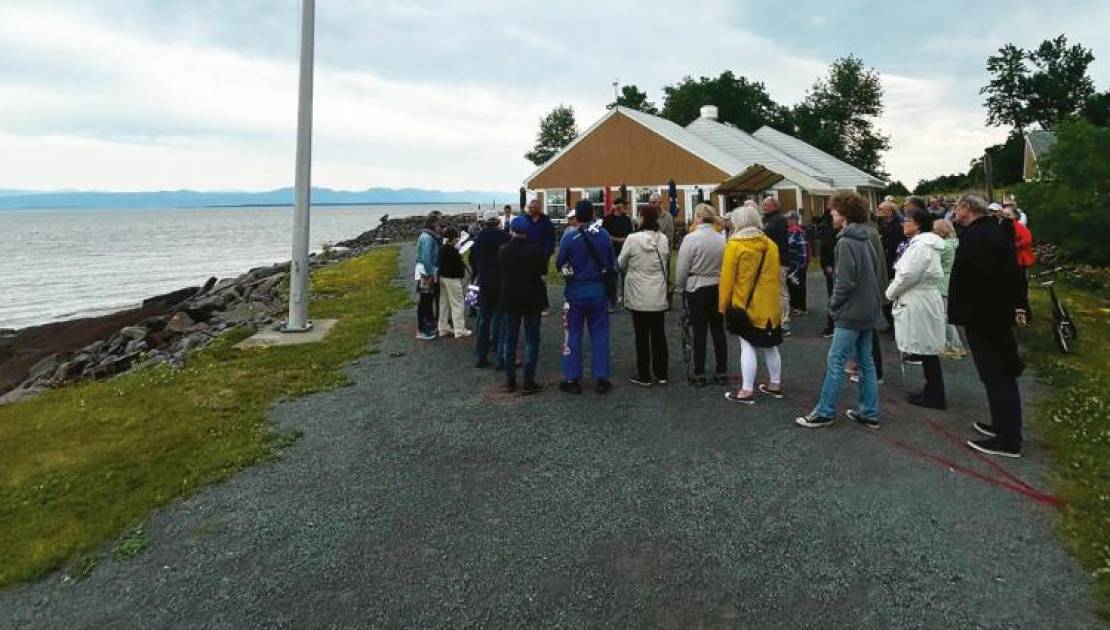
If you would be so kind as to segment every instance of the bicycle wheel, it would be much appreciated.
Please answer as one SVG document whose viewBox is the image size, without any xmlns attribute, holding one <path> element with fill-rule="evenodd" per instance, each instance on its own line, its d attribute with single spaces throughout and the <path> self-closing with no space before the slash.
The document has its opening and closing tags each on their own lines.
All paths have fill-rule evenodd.
<svg viewBox="0 0 1110 630">
<path fill-rule="evenodd" d="M 1061 311 L 1061 316 L 1060 325 L 1064 330 L 1070 339 L 1075 340 L 1078 338 L 1078 329 L 1074 321 L 1066 309 L 1061 305 L 1060 309 Z"/>
<path fill-rule="evenodd" d="M 1070 339 L 1068 334 L 1065 329 L 1065 322 L 1060 322 L 1054 327 L 1053 332 L 1057 347 L 1061 353 L 1066 354 L 1070 352 Z"/>
</svg>

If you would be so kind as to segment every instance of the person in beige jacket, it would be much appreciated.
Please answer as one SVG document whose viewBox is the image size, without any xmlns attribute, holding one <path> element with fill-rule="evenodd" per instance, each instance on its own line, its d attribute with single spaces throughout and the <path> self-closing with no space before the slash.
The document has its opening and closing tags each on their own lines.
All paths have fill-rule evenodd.
<svg viewBox="0 0 1110 630">
<path fill-rule="evenodd" d="M 667 238 L 659 231 L 658 210 L 648 205 L 641 213 L 641 231 L 633 233 L 626 239 L 618 259 L 618 265 L 625 274 L 624 301 L 625 308 L 630 311 L 632 317 L 637 359 L 637 374 L 629 380 L 633 383 L 646 387 L 656 383 L 663 385 L 668 384 L 668 352 L 664 329 L 665 313 L 668 308 L 668 268 L 667 264 L 668 244 Z"/>
</svg>

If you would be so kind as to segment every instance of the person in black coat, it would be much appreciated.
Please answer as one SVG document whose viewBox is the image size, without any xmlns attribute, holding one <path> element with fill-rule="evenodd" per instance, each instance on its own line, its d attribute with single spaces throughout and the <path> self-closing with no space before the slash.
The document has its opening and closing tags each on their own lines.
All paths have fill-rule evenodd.
<svg viewBox="0 0 1110 630">
<path fill-rule="evenodd" d="M 1022 442 L 1022 403 L 1016 379 L 1024 369 L 1018 350 L 1012 327 L 1025 325 L 1025 312 L 1022 306 L 1019 276 L 1012 240 L 990 215 L 986 200 L 977 195 L 963 195 L 956 204 L 954 218 L 963 228 L 950 277 L 948 315 L 949 323 L 964 326 L 968 342 L 980 379 L 984 384 L 990 408 L 991 425 L 976 421 L 972 426 L 986 438 L 967 441 L 969 447 L 984 453 L 1013 457 L 1020 457 Z"/>
<path fill-rule="evenodd" d="M 502 369 L 501 344 L 503 337 L 503 327 L 504 315 L 499 303 L 500 284 L 499 249 L 511 239 L 509 233 L 500 226 L 502 216 L 494 210 L 487 210 L 483 217 L 483 227 L 478 233 L 470 250 L 469 259 L 471 274 L 479 288 L 476 344 L 477 368 L 489 366 L 489 352 L 493 348 L 497 369 Z"/>
<path fill-rule="evenodd" d="M 502 348 L 502 361 L 506 374 L 505 390 L 511 392 L 516 391 L 516 348 L 522 323 L 524 330 L 525 357 L 523 366 L 524 378 L 522 393 L 531 394 L 542 390 L 542 385 L 535 380 L 539 349 L 541 313 L 548 307 L 547 289 L 543 277 L 547 270 L 547 253 L 542 246 L 528 240 L 529 221 L 528 217 L 515 217 L 511 223 L 511 240 L 499 249 L 499 265 L 501 282 L 499 299 L 505 314 L 507 327 Z"/>
<path fill-rule="evenodd" d="M 835 251 L 837 230 L 833 224 L 831 208 L 826 206 L 824 214 L 815 222 L 815 243 L 820 265 L 826 281 L 827 295 L 831 297 L 834 284 Z M 827 316 L 827 324 L 821 335 L 827 338 L 833 336 L 834 326 L 831 311 Z"/>
<path fill-rule="evenodd" d="M 781 326 L 784 334 L 790 335 L 790 321 L 791 315 L 788 278 L 789 272 L 788 239 L 788 223 L 780 208 L 778 200 L 773 197 L 768 197 L 761 203 L 761 210 L 763 214 L 764 234 L 775 243 L 779 252 L 780 272 L 780 294 Z"/>
</svg>

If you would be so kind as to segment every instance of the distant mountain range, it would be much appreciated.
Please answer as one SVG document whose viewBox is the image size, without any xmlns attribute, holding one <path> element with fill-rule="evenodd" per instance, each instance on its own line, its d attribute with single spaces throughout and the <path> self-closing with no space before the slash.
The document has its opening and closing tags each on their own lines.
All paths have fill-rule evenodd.
<svg viewBox="0 0 1110 630">
<path fill-rule="evenodd" d="M 292 187 L 269 191 L 259 192 L 226 191 L 222 192 L 202 192 L 187 190 L 140 192 L 96 192 L 74 191 L 38 192 L 0 189 L 0 209 L 87 208 L 91 209 L 104 208 L 130 209 L 137 208 L 173 208 L 188 207 L 293 205 L 294 193 Z M 373 188 L 362 191 L 343 191 L 326 188 L 312 188 L 312 205 L 343 204 L 469 203 L 516 203 L 519 197 L 518 192 L 468 191 L 455 192 L 407 188 L 399 189 Z"/>
</svg>

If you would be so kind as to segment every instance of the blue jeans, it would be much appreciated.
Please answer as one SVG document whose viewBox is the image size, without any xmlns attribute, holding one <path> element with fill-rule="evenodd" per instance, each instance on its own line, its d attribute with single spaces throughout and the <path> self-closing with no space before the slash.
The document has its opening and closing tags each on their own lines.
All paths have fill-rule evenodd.
<svg viewBox="0 0 1110 630">
<path fill-rule="evenodd" d="M 858 358 L 860 379 L 859 388 L 859 412 L 863 417 L 877 420 L 879 415 L 878 402 L 878 389 L 875 365 L 872 350 L 872 338 L 875 332 L 854 330 L 836 327 L 827 356 L 827 366 L 816 411 L 822 417 L 835 418 L 841 388 L 845 379 L 845 365 L 848 359 L 854 355 Z"/>
<path fill-rule="evenodd" d="M 609 322 L 608 301 L 605 296 L 580 300 L 568 301 L 569 307 L 565 312 L 566 339 L 562 352 L 561 361 L 564 381 L 577 381 L 581 378 L 583 370 L 583 359 L 582 346 L 584 329 L 588 327 L 591 344 L 591 373 L 595 380 L 608 380 L 610 375 L 609 350 Z"/>
<path fill-rule="evenodd" d="M 538 351 L 540 340 L 540 330 L 541 316 L 540 312 L 528 313 L 506 312 L 505 317 L 506 328 L 502 350 L 502 362 L 509 382 L 516 382 L 516 348 L 522 323 L 524 330 L 524 336 L 525 356 L 523 368 L 525 383 L 534 382 L 538 361 Z"/>
<path fill-rule="evenodd" d="M 503 351 L 502 347 L 503 335 L 504 313 L 500 309 L 487 305 L 480 304 L 478 308 L 477 322 L 476 349 L 477 360 L 481 364 L 485 364 L 488 360 L 489 353 L 492 347 L 497 361 L 501 362 Z"/>
</svg>

